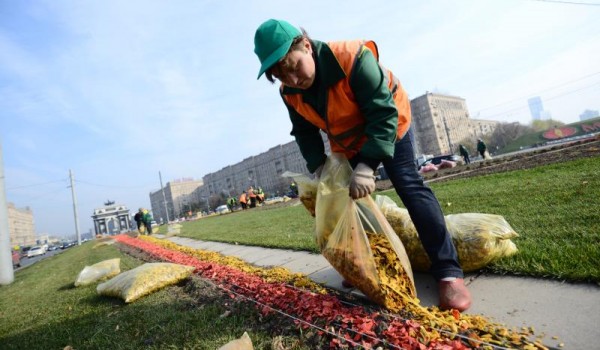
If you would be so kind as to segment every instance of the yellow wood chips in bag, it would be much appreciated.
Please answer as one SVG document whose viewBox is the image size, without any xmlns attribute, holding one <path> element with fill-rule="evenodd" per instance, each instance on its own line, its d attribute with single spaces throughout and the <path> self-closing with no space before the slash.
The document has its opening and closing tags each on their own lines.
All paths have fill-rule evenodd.
<svg viewBox="0 0 600 350">
<path fill-rule="evenodd" d="M 171 263 L 147 263 L 122 273 L 103 283 L 97 285 L 97 293 L 101 295 L 119 297 L 123 299 L 126 303 L 132 302 L 139 298 L 155 291 L 168 285 L 174 284 L 190 276 L 195 267 Z"/>
<path fill-rule="evenodd" d="M 445 221 L 451 235 L 458 254 L 459 261 L 464 271 L 468 272 L 480 269 L 497 259 L 515 254 L 517 250 L 516 245 L 510 239 L 519 236 L 504 218 L 498 215 L 478 213 L 463 213 L 459 214 L 445 215 Z M 423 247 L 415 227 L 406 209 L 399 207 L 390 197 L 377 195 L 375 201 L 387 220 L 392 226 L 405 247 L 413 269 L 417 271 L 428 271 L 431 265 L 429 258 Z"/>
<path fill-rule="evenodd" d="M 417 302 L 411 266 L 402 243 L 370 196 L 357 200 L 352 200 L 349 196 L 349 181 L 352 170 L 348 162 L 342 155 L 334 154 L 327 158 L 317 189 L 316 211 L 316 240 L 322 254 L 340 274 L 373 301 L 393 311 L 401 310 L 409 302 Z"/>
<path fill-rule="evenodd" d="M 88 285 L 98 281 L 112 277 L 120 273 L 120 258 L 115 258 L 102 261 L 90 266 L 85 266 L 83 270 L 79 274 L 74 284 L 76 287 Z"/>
</svg>

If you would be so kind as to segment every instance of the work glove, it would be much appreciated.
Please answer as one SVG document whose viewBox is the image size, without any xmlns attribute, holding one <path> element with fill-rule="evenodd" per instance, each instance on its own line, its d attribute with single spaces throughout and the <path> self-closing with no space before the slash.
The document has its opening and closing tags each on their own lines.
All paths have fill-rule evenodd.
<svg viewBox="0 0 600 350">
<path fill-rule="evenodd" d="M 350 196 L 354 199 L 359 199 L 371 194 L 376 188 L 375 182 L 375 178 L 373 169 L 364 163 L 358 163 L 351 176 L 350 181 L 350 190 L 349 188 Z"/>
</svg>

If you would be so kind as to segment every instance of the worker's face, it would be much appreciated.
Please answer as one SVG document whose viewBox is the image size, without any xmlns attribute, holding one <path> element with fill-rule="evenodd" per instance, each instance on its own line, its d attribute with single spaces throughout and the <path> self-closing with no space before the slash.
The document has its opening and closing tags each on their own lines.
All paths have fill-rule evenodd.
<svg viewBox="0 0 600 350">
<path fill-rule="evenodd" d="M 301 48 L 296 48 L 289 52 L 272 70 L 273 76 L 279 80 L 285 85 L 293 88 L 306 89 L 310 88 L 314 82 L 316 73 L 315 62 L 312 55 L 313 51 L 309 41 L 306 38 L 302 41 Z"/>
</svg>

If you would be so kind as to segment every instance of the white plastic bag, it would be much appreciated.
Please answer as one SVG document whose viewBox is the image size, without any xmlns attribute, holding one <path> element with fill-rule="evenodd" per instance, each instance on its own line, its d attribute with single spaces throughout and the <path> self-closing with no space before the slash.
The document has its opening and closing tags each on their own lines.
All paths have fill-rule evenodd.
<svg viewBox="0 0 600 350">
<path fill-rule="evenodd" d="M 120 258 L 105 260 L 90 266 L 85 266 L 83 270 L 79 274 L 74 284 L 76 287 L 88 285 L 103 279 L 106 279 L 114 276 L 120 273 Z"/>
<path fill-rule="evenodd" d="M 254 350 L 254 348 L 251 339 L 246 331 L 240 338 L 231 341 L 218 348 L 218 350 Z"/>
</svg>

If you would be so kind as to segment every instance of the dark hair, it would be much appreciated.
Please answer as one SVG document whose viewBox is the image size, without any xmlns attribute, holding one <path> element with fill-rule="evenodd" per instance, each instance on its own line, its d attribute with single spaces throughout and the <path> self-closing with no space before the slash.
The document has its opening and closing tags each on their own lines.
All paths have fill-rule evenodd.
<svg viewBox="0 0 600 350">
<path fill-rule="evenodd" d="M 270 83 L 275 83 L 275 79 L 272 72 L 273 68 L 280 62 L 285 59 L 285 58 L 291 51 L 300 50 L 302 46 L 302 42 L 304 38 L 308 39 L 312 47 L 314 48 L 313 43 L 308 34 L 304 28 L 300 27 L 302 34 L 294 38 L 291 45 L 289 50 L 283 58 L 265 71 L 265 76 Z"/>
</svg>

